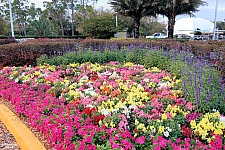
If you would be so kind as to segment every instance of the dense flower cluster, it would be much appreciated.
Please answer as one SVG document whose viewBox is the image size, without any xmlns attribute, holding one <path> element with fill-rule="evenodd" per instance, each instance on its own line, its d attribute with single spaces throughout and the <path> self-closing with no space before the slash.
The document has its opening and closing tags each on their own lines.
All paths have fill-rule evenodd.
<svg viewBox="0 0 225 150">
<path fill-rule="evenodd" d="M 219 112 L 203 114 L 194 112 L 194 105 L 182 98 L 182 92 L 178 88 L 181 81 L 164 70 L 160 70 L 155 67 L 147 69 L 143 66 L 130 63 L 121 64 L 117 62 L 111 62 L 103 65 L 87 63 L 56 66 L 45 65 L 34 67 L 12 67 L 4 68 L 0 75 L 0 95 L 4 98 L 9 99 L 15 107 L 18 114 L 28 117 L 31 125 L 45 134 L 52 146 L 57 149 L 90 149 L 158 149 L 162 148 L 167 149 L 171 148 L 178 149 L 187 149 L 191 147 L 194 149 L 200 148 L 207 149 L 221 149 L 223 145 L 225 127 L 223 123 L 219 121 Z"/>
</svg>

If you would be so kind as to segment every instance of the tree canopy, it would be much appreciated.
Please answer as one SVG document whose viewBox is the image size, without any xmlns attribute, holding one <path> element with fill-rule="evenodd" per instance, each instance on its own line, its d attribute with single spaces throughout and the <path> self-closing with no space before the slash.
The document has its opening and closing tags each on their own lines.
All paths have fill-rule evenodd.
<svg viewBox="0 0 225 150">
<path fill-rule="evenodd" d="M 116 12 L 123 15 L 131 17 L 134 19 L 134 37 L 137 38 L 139 37 L 139 33 L 140 21 L 144 16 L 155 16 L 156 14 L 156 7 L 153 6 L 153 4 L 154 0 L 111 0 L 110 3 Z"/>
</svg>

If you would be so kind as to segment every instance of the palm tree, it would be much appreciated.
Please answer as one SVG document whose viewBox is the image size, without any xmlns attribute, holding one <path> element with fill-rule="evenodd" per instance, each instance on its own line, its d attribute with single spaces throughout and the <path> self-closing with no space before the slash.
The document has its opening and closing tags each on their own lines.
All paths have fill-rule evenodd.
<svg viewBox="0 0 225 150">
<path fill-rule="evenodd" d="M 132 17 L 134 20 L 134 37 L 137 38 L 139 37 L 139 33 L 140 21 L 144 16 L 155 16 L 156 12 L 155 14 L 156 6 L 155 8 L 152 4 L 154 0 L 110 0 L 110 4 L 111 4 L 115 11 L 116 12 L 122 15 Z"/>
<path fill-rule="evenodd" d="M 192 16 L 194 12 L 200 11 L 198 10 L 199 6 L 203 6 L 207 4 L 207 3 L 201 0 L 154 0 L 154 6 L 155 6 L 158 8 L 157 13 L 165 16 L 168 17 L 168 38 L 173 38 L 173 34 L 174 30 L 175 20 L 176 16 L 180 15 L 185 14 Z"/>
<path fill-rule="evenodd" d="M 50 21 L 46 20 L 36 20 L 31 23 L 31 28 L 28 29 L 28 35 L 38 36 L 43 37 L 50 36 L 54 36 L 58 35 L 57 31 L 54 27 L 54 26 L 51 25 Z"/>
</svg>

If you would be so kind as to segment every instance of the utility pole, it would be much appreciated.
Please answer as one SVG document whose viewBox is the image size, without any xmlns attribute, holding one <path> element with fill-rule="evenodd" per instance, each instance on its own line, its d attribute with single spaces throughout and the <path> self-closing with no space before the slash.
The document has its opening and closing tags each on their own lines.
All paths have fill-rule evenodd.
<svg viewBox="0 0 225 150">
<path fill-rule="evenodd" d="M 217 21 L 216 17 L 217 19 L 217 14 L 218 4 L 218 0 L 216 0 L 215 14 L 214 21 L 214 25 L 213 36 L 213 40 L 216 40 L 216 32 L 215 34 L 216 26 L 216 19 Z"/>
<path fill-rule="evenodd" d="M 13 38 L 14 36 L 14 29 L 13 24 L 12 11 L 11 0 L 8 0 L 9 4 L 10 15 L 11 29 L 11 34 Z"/>
</svg>

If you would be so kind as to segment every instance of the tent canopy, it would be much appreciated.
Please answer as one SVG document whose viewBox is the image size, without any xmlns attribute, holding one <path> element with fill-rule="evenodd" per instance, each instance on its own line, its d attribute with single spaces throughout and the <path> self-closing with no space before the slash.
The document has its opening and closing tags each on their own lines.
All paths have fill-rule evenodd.
<svg viewBox="0 0 225 150">
<path fill-rule="evenodd" d="M 202 18 L 194 18 L 190 17 L 192 18 L 186 18 L 180 19 L 175 22 L 174 31 L 175 36 L 177 34 L 185 34 L 191 36 L 193 36 L 194 30 L 195 32 L 198 28 L 203 33 L 208 33 L 213 31 L 214 25 L 212 22 Z"/>
</svg>

